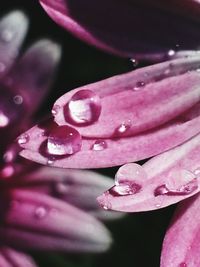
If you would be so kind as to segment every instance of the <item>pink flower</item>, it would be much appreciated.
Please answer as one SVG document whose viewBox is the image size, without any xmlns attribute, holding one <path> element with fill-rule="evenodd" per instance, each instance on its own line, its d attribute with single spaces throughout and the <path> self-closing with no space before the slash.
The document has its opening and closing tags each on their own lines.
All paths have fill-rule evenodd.
<svg viewBox="0 0 200 267">
<path fill-rule="evenodd" d="M 195 22 L 199 21 L 200 7 L 198 0 L 190 0 L 161 1 L 157 0 L 151 1 L 147 0 L 137 1 L 133 1 L 123 0 L 125 1 L 105 0 L 98 1 L 88 0 L 83 1 L 75 0 L 39 0 L 42 6 L 51 18 L 57 23 L 69 31 L 77 37 L 97 47 L 109 52 L 122 56 L 147 59 L 160 60 L 172 55 L 174 50 L 185 50 L 197 49 L 199 42 L 199 25 Z"/>
<path fill-rule="evenodd" d="M 0 113 L 1 152 L 0 173 L 1 179 L 0 212 L 1 219 L 0 230 L 1 241 L 0 252 L 0 266 L 36 267 L 36 263 L 28 256 L 19 250 L 35 250 L 87 252 L 102 252 L 109 248 L 111 241 L 110 234 L 103 224 L 95 217 L 102 219 L 111 219 L 121 216 L 115 213 L 108 216 L 92 201 L 112 183 L 110 179 L 94 172 L 73 170 L 60 170 L 46 167 L 42 168 L 38 165 L 18 157 L 19 148 L 17 144 L 13 142 L 19 134 L 32 124 L 33 114 L 47 93 L 53 79 L 60 58 L 61 52 L 59 45 L 47 39 L 39 41 L 29 48 L 22 56 L 17 59 L 20 47 L 27 31 L 28 21 L 26 16 L 21 11 L 14 11 L 0 20 L 0 68 L 1 90 Z M 27 143 L 29 136 L 24 135 L 17 140 L 20 145 Z"/>
</svg>

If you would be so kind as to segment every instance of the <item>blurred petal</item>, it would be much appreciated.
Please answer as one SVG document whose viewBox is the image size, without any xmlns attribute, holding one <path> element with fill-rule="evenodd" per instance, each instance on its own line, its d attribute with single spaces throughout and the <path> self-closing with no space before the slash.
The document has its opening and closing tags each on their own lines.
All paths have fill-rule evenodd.
<svg viewBox="0 0 200 267">
<path fill-rule="evenodd" d="M 111 241 L 110 235 L 106 228 L 101 223 L 91 216 L 76 208 L 66 203 L 43 194 L 24 190 L 12 190 L 7 196 L 2 194 L 1 205 L 1 212 L 2 224 L 0 228 L 1 237 L 7 245 L 23 249 L 49 250 L 54 251 L 58 250 L 62 251 L 101 252 L 106 250 L 109 248 Z"/>
<path fill-rule="evenodd" d="M 200 156 L 199 152 L 200 146 L 200 134 L 181 145 L 151 159 L 144 164 L 142 168 L 142 176 L 138 174 L 138 169 L 133 166 L 136 164 L 127 164 L 120 168 L 115 178 L 121 177 L 120 179 L 125 181 L 120 183 L 116 183 L 114 187 L 113 187 L 98 198 L 100 205 L 107 209 L 130 212 L 134 212 L 152 210 L 165 207 L 192 196 L 200 191 Z"/>
<path fill-rule="evenodd" d="M 103 219 L 109 219 L 121 217 L 123 213 L 119 213 L 112 212 L 107 214 L 100 209 L 96 201 L 97 196 L 104 192 L 107 188 L 112 186 L 113 180 L 110 178 L 92 171 L 82 170 L 72 170 L 68 169 L 64 170 L 56 168 L 43 167 L 35 171 L 29 173 L 16 179 L 11 179 L 6 182 L 6 186 L 10 186 L 16 188 L 26 189 L 48 194 L 56 198 L 60 199 L 77 207 L 93 214 L 97 217 Z"/>
<path fill-rule="evenodd" d="M 172 267 L 176 266 L 185 267 L 195 267 L 200 266 L 200 259 L 199 255 L 200 251 L 200 247 L 199 243 L 200 239 L 200 226 L 199 222 L 200 206 L 200 195 L 198 194 L 197 196 L 190 198 L 179 205 L 174 217 L 165 237 L 163 245 L 163 249 L 161 259 L 161 267 Z"/>
<path fill-rule="evenodd" d="M 19 50 L 22 43 L 26 34 L 28 26 L 28 20 L 24 13 L 20 11 L 12 11 L 7 15 L 0 20 L 0 77 L 2 77 L 8 71 L 10 67 L 14 62 L 15 59 L 18 55 Z"/>
<path fill-rule="evenodd" d="M 140 58 L 148 58 L 157 60 L 162 59 L 167 56 L 169 49 L 176 49 L 177 44 L 181 49 L 195 49 L 199 43 L 199 22 L 200 6 L 198 1 L 191 1 L 187 0 L 181 1 L 149 1 L 145 0 L 141 1 L 116 1 L 112 0 L 108 1 L 104 0 L 98 1 L 87 0 L 82 2 L 77 0 L 40 0 L 41 4 L 50 17 L 57 23 L 65 28 L 79 38 L 93 45 L 102 49 L 119 55 Z"/>
<path fill-rule="evenodd" d="M 27 51 L 22 57 L 15 65 L 5 81 L 5 83 L 8 83 L 8 86 L 14 89 L 16 95 L 15 97 L 18 102 L 20 101 L 25 103 L 27 109 L 28 115 L 36 109 L 46 95 L 49 89 L 55 75 L 56 70 L 60 59 L 61 54 L 61 50 L 59 45 L 49 40 L 40 40 L 27 50 Z"/>
<path fill-rule="evenodd" d="M 0 250 L 0 266 L 3 267 L 37 267 L 37 266 L 33 259 L 29 256 L 23 253 L 16 250 L 12 249 L 8 247 L 1 247 Z"/>
<path fill-rule="evenodd" d="M 191 58 L 180 59 L 140 69 L 130 73 L 118 76 L 73 90 L 56 101 L 52 111 L 56 121 L 60 126 L 69 124 L 65 117 L 65 107 L 68 107 L 71 100 L 76 93 L 85 92 L 92 92 L 100 97 L 102 105 L 99 119 L 90 125 L 86 126 L 72 125 L 82 136 L 82 145 L 80 150 L 72 155 L 68 156 L 58 157 L 43 153 L 45 149 L 47 140 L 53 124 L 44 122 L 44 123 L 34 127 L 24 134 L 29 137 L 27 142 L 20 144 L 23 149 L 21 155 L 27 158 L 46 165 L 51 159 L 51 165 L 56 167 L 71 168 L 93 168 L 114 166 L 123 164 L 128 162 L 141 160 L 156 155 L 174 147 L 184 142 L 199 133 L 200 113 L 200 87 L 198 86 L 200 79 L 200 74 L 198 70 L 200 61 L 198 57 L 189 57 Z M 137 90 L 133 90 L 139 81 L 143 81 L 145 85 Z M 92 113 L 87 106 L 87 98 L 86 105 L 86 115 Z M 91 107 L 96 108 L 95 103 L 91 102 Z M 79 101 L 81 108 L 86 104 Z"/>
</svg>

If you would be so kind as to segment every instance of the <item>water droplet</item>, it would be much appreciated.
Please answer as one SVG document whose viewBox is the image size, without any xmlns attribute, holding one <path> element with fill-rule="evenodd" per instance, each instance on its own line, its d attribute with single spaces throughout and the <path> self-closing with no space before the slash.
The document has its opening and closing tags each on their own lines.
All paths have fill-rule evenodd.
<svg viewBox="0 0 200 267">
<path fill-rule="evenodd" d="M 51 131 L 48 137 L 47 142 L 47 150 L 48 154 L 57 156 L 70 155 L 80 151 L 82 143 L 82 139 L 81 136 L 77 130 L 71 127 L 67 126 L 55 126 Z"/>
<path fill-rule="evenodd" d="M 171 48 L 168 52 L 168 56 L 170 56 L 170 57 L 175 55 L 175 51 L 172 49 Z"/>
<path fill-rule="evenodd" d="M 183 263 L 180 263 L 178 267 L 187 267 L 187 264 L 185 262 L 181 262 Z"/>
<path fill-rule="evenodd" d="M 136 91 L 140 90 L 141 88 L 145 86 L 145 82 L 143 81 L 138 81 L 134 87 L 133 90 Z"/>
<path fill-rule="evenodd" d="M 156 203 L 155 206 L 158 210 L 161 206 L 161 204 L 160 203 Z"/>
<path fill-rule="evenodd" d="M 37 207 L 34 214 L 36 218 L 40 219 L 44 218 L 47 214 L 47 208 L 46 208 L 42 206 L 38 207 Z"/>
<path fill-rule="evenodd" d="M 17 105 L 19 105 L 23 103 L 23 97 L 20 95 L 15 95 L 13 98 L 14 103 Z"/>
<path fill-rule="evenodd" d="M 4 63 L 0 62 L 0 71 L 1 73 L 5 71 L 6 67 Z"/>
<path fill-rule="evenodd" d="M 134 59 L 130 59 L 134 67 L 138 67 L 137 66 L 139 63 L 136 59 L 132 58 Z"/>
<path fill-rule="evenodd" d="M 0 110 L 0 128 L 6 127 L 10 122 L 9 118 L 2 112 Z"/>
<path fill-rule="evenodd" d="M 9 29 L 4 29 L 0 34 L 1 40 L 5 42 L 10 42 L 13 38 L 14 36 L 14 32 Z"/>
<path fill-rule="evenodd" d="M 72 123 L 70 124 L 79 125 L 88 125 L 92 124 L 98 120 L 101 112 L 101 105 L 99 96 L 92 91 L 90 90 L 80 90 L 73 95 L 71 99 L 64 108 L 64 114 L 66 121 Z"/>
<path fill-rule="evenodd" d="M 17 141 L 19 145 L 22 145 L 28 143 L 29 139 L 29 135 L 27 134 L 22 134 L 22 135 L 18 137 Z"/>
<path fill-rule="evenodd" d="M 107 144 L 104 140 L 98 139 L 100 140 L 96 140 L 92 146 L 92 150 L 97 151 L 101 151 L 107 148 Z"/>
<path fill-rule="evenodd" d="M 130 129 L 131 125 L 131 121 L 129 119 L 128 121 L 123 123 L 116 129 L 116 133 L 119 134 L 124 134 L 125 133 Z"/>
<path fill-rule="evenodd" d="M 109 189 L 109 193 L 114 196 L 120 196 L 133 195 L 141 191 L 142 186 L 136 183 L 132 182 L 125 182 L 123 183 L 118 184 L 120 185 L 116 185 Z"/>
<path fill-rule="evenodd" d="M 198 169 L 195 169 L 193 173 L 194 173 L 194 175 L 198 178 L 200 178 L 200 168 L 196 168 Z"/>
<path fill-rule="evenodd" d="M 49 166 L 53 165 L 53 164 L 55 160 L 55 158 L 49 158 L 47 161 L 47 165 Z"/>
<path fill-rule="evenodd" d="M 57 115 L 58 111 L 59 111 L 60 107 L 59 105 L 54 105 L 51 112 L 53 116 Z"/>
</svg>

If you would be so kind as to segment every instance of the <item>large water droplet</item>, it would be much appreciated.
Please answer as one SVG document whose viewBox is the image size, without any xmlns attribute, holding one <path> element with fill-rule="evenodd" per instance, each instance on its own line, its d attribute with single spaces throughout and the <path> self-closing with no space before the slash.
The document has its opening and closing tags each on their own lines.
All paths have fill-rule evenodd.
<svg viewBox="0 0 200 267">
<path fill-rule="evenodd" d="M 99 139 L 100 140 L 96 140 L 92 146 L 92 150 L 97 151 L 101 151 L 107 148 L 107 145 L 106 141 Z"/>
<path fill-rule="evenodd" d="M 0 34 L 1 40 L 4 42 L 9 42 L 13 39 L 14 35 L 14 32 L 9 29 L 4 29 Z"/>
<path fill-rule="evenodd" d="M 19 145 L 22 145 L 28 143 L 29 139 L 29 135 L 27 134 L 22 134 L 22 135 L 18 137 L 17 141 Z"/>
<path fill-rule="evenodd" d="M 171 48 L 168 52 L 168 56 L 172 57 L 173 56 L 175 55 L 175 51 L 172 49 Z"/>
<path fill-rule="evenodd" d="M 64 112 L 65 120 L 70 123 L 72 124 L 81 126 L 88 125 L 92 124 L 98 120 L 101 112 L 101 105 L 99 96 L 92 91 L 90 90 L 80 90 L 73 95 L 71 99 L 64 108 Z"/>
<path fill-rule="evenodd" d="M 122 183 L 118 185 L 116 185 L 109 189 L 109 193 L 114 196 L 120 196 L 133 195 L 137 193 L 141 190 L 142 186 L 139 184 L 132 182 L 126 182 Z"/>
<path fill-rule="evenodd" d="M 200 178 L 200 168 L 196 168 L 198 169 L 195 169 L 193 173 L 194 173 L 194 175 L 198 178 Z"/>
<path fill-rule="evenodd" d="M 46 216 L 48 212 L 47 208 L 43 206 L 40 206 L 36 208 L 35 211 L 34 216 L 39 219 L 41 219 L 45 217 Z"/>
<path fill-rule="evenodd" d="M 48 137 L 47 142 L 47 150 L 48 154 L 57 156 L 70 155 L 80 151 L 82 143 L 82 141 L 80 133 L 75 129 L 71 127 L 67 126 L 55 126 L 51 131 Z"/>
<path fill-rule="evenodd" d="M 187 195 L 191 194 L 198 189 L 198 181 L 192 172 L 186 171 L 187 170 L 183 170 L 178 174 L 179 173 L 176 174 L 174 179 L 171 179 L 164 184 L 159 186 L 155 189 L 154 194 L 156 196 L 164 195 L 171 196 L 180 196 Z"/>
<path fill-rule="evenodd" d="M 139 63 L 136 59 L 132 58 L 133 59 L 130 59 L 134 67 L 138 67 L 137 66 Z"/>
</svg>

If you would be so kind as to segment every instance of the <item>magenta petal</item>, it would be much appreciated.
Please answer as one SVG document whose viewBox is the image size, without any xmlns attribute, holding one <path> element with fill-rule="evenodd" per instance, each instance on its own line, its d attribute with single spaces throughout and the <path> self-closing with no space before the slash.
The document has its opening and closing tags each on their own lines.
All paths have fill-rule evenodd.
<svg viewBox="0 0 200 267">
<path fill-rule="evenodd" d="M 199 258 L 200 251 L 200 247 L 199 243 L 200 237 L 200 226 L 199 222 L 200 206 L 200 194 L 187 200 L 180 204 L 179 205 L 171 224 L 167 232 L 164 240 L 162 253 L 161 260 L 161 267 L 172 267 L 176 266 L 181 267 L 196 267 L 200 266 L 200 256 Z"/>
<path fill-rule="evenodd" d="M 18 267 L 16 266 L 23 267 L 37 267 L 37 266 L 33 259 L 29 256 L 24 253 L 18 251 L 8 247 L 1 247 L 0 250 L 0 266 L 3 267 Z"/>
<path fill-rule="evenodd" d="M 15 11 L 11 12 L 0 20 L 0 77 L 2 77 L 7 72 L 17 56 L 21 45 L 23 41 L 27 31 L 28 25 L 28 20 L 26 16 L 20 11 Z"/>
<path fill-rule="evenodd" d="M 200 89 L 197 85 L 200 81 L 200 74 L 197 70 L 199 67 L 200 61 L 198 56 L 194 57 L 184 58 L 171 61 L 136 70 L 126 74 L 120 75 L 92 84 L 87 85 L 71 91 L 58 99 L 55 103 L 53 113 L 56 122 L 60 125 L 71 123 L 65 115 L 66 106 L 70 103 L 71 97 L 78 92 L 83 92 L 87 90 L 96 93 L 101 99 L 101 113 L 99 119 L 94 123 L 86 127 L 74 125 L 84 137 L 95 138 L 104 138 L 117 136 L 130 136 L 156 127 L 176 117 L 200 101 Z M 81 106 L 76 106 L 76 110 L 81 109 Z M 95 110 L 91 110 L 91 113 L 95 113 Z"/>
<path fill-rule="evenodd" d="M 48 91 L 53 80 L 57 67 L 60 58 L 61 52 L 59 45 L 49 40 L 40 40 L 27 50 L 27 51 L 22 57 L 15 65 L 12 69 L 8 76 L 5 80 L 6 85 L 14 90 L 17 97 L 15 101 L 20 101 L 27 106 L 27 110 L 29 113 L 34 111 L 42 101 L 44 97 Z"/>
<path fill-rule="evenodd" d="M 137 172 L 128 169 L 130 164 L 125 165 L 122 167 L 125 173 L 124 178 L 131 179 L 134 181 L 134 185 L 135 191 L 131 192 L 131 183 L 128 182 L 128 188 L 123 187 L 123 188 L 115 186 L 97 198 L 100 205 L 107 209 L 130 212 L 134 212 L 152 210 L 165 207 L 174 203 L 178 202 L 195 194 L 200 191 L 200 156 L 199 152 L 200 146 L 200 134 L 181 145 L 151 159 L 143 165 L 143 169 L 147 176 L 137 179 Z M 123 193 L 122 189 L 126 189 L 127 193 Z M 119 190 L 121 190 L 121 196 Z"/>
<path fill-rule="evenodd" d="M 9 192 L 9 194 L 2 197 L 1 203 L 2 221 L 4 222 L 0 229 L 1 237 L 7 245 L 19 248 L 26 249 L 74 251 L 82 251 L 101 252 L 106 250 L 109 248 L 111 241 L 110 235 L 106 228 L 101 223 L 91 216 L 76 208 L 62 201 L 58 200 L 46 195 L 31 191 L 21 190 L 14 190 Z"/>
<path fill-rule="evenodd" d="M 89 43 L 102 49 L 119 55 L 126 56 L 160 59 L 164 57 L 170 49 L 175 49 L 177 44 L 180 44 L 181 49 L 194 49 L 199 42 L 198 25 L 200 8 L 198 1 L 167 1 L 166 3 L 163 1 L 118 1 L 112 0 L 108 1 L 104 0 L 98 1 L 87 0 L 83 1 L 73 0 L 63 0 L 59 1 L 53 0 L 40 0 L 41 4 L 51 18 L 60 25 L 65 28 L 79 38 Z"/>
</svg>

